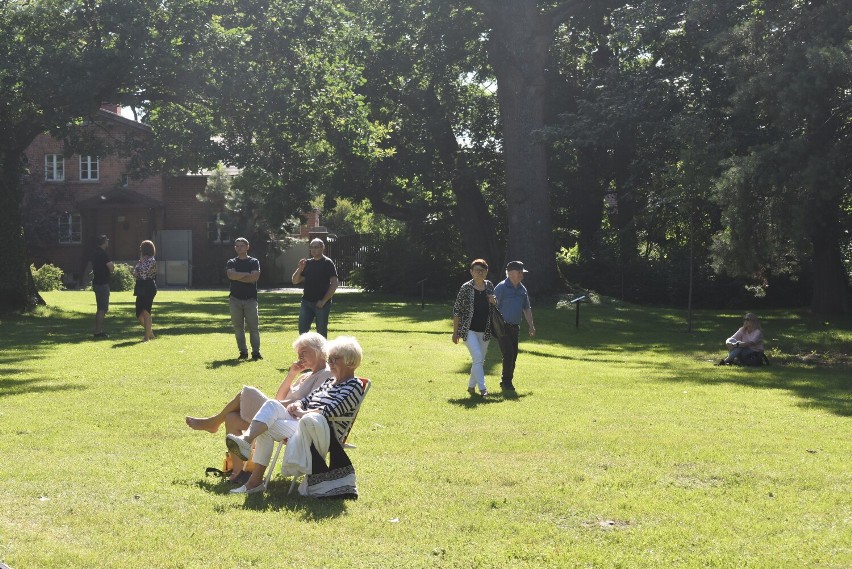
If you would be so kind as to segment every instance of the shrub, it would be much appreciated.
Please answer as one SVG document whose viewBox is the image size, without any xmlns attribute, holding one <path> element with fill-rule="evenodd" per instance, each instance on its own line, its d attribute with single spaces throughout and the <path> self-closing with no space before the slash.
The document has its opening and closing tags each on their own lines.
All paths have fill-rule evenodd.
<svg viewBox="0 0 852 569">
<path fill-rule="evenodd" d="M 135 279 L 132 272 L 132 268 L 130 265 L 120 263 L 114 265 L 114 271 L 110 278 L 110 291 L 122 291 L 133 290 L 135 283 Z"/>
<path fill-rule="evenodd" d="M 62 276 L 63 278 L 63 271 L 59 268 L 51 264 L 44 264 L 37 270 L 34 264 L 30 266 L 36 290 L 40 292 L 58 290 L 63 288 Z"/>
</svg>

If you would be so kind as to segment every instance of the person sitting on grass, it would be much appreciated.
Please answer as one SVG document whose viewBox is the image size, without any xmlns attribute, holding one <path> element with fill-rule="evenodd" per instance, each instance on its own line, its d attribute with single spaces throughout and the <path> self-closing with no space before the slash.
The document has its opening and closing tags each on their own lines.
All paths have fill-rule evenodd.
<svg viewBox="0 0 852 569">
<path fill-rule="evenodd" d="M 260 493 L 266 489 L 263 479 L 271 458 L 275 441 L 291 438 L 295 434 L 301 417 L 312 414 L 320 414 L 326 418 L 352 416 L 365 394 L 363 383 L 355 377 L 355 370 L 360 365 L 363 355 L 362 348 L 354 337 L 340 336 L 327 344 L 328 363 L 333 375 L 317 389 L 300 400 L 291 403 L 285 408 L 276 402 L 266 402 L 252 420 L 248 430 L 244 435 L 228 434 L 225 441 L 229 451 L 246 461 L 250 455 L 255 465 L 247 484 L 230 491 L 232 493 Z M 333 422 L 331 433 L 338 441 L 345 435 L 348 425 L 344 422 Z M 253 442 L 255 447 L 253 456 L 250 451 Z"/>
<path fill-rule="evenodd" d="M 745 314 L 743 326 L 731 337 L 726 340 L 726 347 L 729 351 L 728 356 L 720 361 L 718 365 L 730 365 L 736 363 L 744 364 L 743 363 L 756 357 L 762 359 L 764 350 L 763 336 L 759 321 L 756 315 L 752 313 Z"/>
<path fill-rule="evenodd" d="M 225 424 L 227 434 L 242 434 L 249 426 L 251 420 L 264 404 L 269 403 L 279 406 L 283 410 L 289 404 L 306 396 L 331 377 L 331 372 L 327 365 L 326 356 L 326 338 L 315 332 L 309 332 L 299 336 L 292 344 L 298 358 L 291 365 L 288 373 L 279 388 L 273 400 L 254 387 L 246 386 L 216 415 L 204 418 L 186 417 L 186 424 L 193 429 L 216 433 L 221 425 Z M 248 473 L 243 471 L 244 463 L 238 454 L 231 453 L 233 469 L 228 481 L 242 485 L 248 478 Z"/>
</svg>

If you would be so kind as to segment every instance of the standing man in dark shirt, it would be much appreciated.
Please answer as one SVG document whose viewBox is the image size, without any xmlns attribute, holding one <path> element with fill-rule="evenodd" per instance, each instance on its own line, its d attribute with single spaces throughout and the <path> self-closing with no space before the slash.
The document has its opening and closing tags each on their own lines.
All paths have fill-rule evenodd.
<svg viewBox="0 0 852 569">
<path fill-rule="evenodd" d="M 252 352 L 252 360 L 261 360 L 260 347 L 257 285 L 260 274 L 260 267 L 259 260 L 248 255 L 249 243 L 247 239 L 240 237 L 235 240 L 234 248 L 238 256 L 229 260 L 226 265 L 227 276 L 230 281 L 230 290 L 229 301 L 231 318 L 239 351 L 239 359 L 248 359 L 248 353 L 245 337 L 245 328 L 248 327 Z"/>
<path fill-rule="evenodd" d="M 97 307 L 96 314 L 94 336 L 95 339 L 104 339 L 108 336 L 104 331 L 104 320 L 109 308 L 110 290 L 110 276 L 114 270 L 114 264 L 106 250 L 109 244 L 109 239 L 105 234 L 98 237 L 98 245 L 93 253 L 91 260 L 93 275 L 92 288 L 95 294 Z"/>
<path fill-rule="evenodd" d="M 328 321 L 332 298 L 339 284 L 337 271 L 333 261 L 324 255 L 324 242 L 317 238 L 310 241 L 310 258 L 302 259 L 298 262 L 298 267 L 292 276 L 292 284 L 301 284 L 304 280 L 304 290 L 300 308 L 299 323 L 299 334 L 309 332 L 312 321 L 316 318 L 316 331 L 324 337 L 328 336 Z"/>
<path fill-rule="evenodd" d="M 506 278 L 495 286 L 494 291 L 498 307 L 506 322 L 506 334 L 498 340 L 502 355 L 502 364 L 501 387 L 503 391 L 514 392 L 515 388 L 513 383 L 515 367 L 519 349 L 519 332 L 521 316 L 527 321 L 530 337 L 535 336 L 535 329 L 529 296 L 525 287 L 522 283 L 524 274 L 528 272 L 521 261 L 511 261 L 506 266 Z"/>
</svg>

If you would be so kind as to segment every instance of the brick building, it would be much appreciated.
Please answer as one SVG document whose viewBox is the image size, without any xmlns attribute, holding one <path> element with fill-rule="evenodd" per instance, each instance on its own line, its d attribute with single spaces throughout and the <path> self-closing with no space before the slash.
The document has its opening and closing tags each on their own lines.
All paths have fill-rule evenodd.
<svg viewBox="0 0 852 569">
<path fill-rule="evenodd" d="M 224 261 L 233 254 L 232 239 L 217 221 L 219 213 L 195 197 L 205 189 L 207 179 L 205 175 L 170 177 L 158 175 L 139 180 L 130 179 L 127 172 L 128 159 L 114 155 L 104 157 L 65 155 L 62 141 L 41 134 L 26 151 L 30 174 L 25 181 L 24 226 L 31 257 L 36 266 L 49 262 L 63 269 L 68 285 L 83 284 L 88 280 L 86 266 L 99 234 L 106 234 L 110 237 L 109 253 L 114 261 L 133 263 L 138 259 L 138 248 L 141 240 L 152 239 L 157 246 L 159 285 L 187 286 L 222 283 Z M 118 107 L 104 107 L 85 128 L 97 128 L 96 134 L 120 142 L 130 136 L 151 136 L 149 126 L 120 116 Z"/>
</svg>

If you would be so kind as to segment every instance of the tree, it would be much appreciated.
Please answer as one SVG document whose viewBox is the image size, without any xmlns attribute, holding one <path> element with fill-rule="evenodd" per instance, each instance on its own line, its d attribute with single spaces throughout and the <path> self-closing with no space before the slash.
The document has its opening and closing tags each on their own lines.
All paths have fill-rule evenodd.
<svg viewBox="0 0 852 569">
<path fill-rule="evenodd" d="M 734 87 L 728 123 L 735 148 L 718 183 L 716 199 L 723 209 L 725 229 L 716 236 L 715 255 L 718 269 L 737 275 L 796 272 L 809 265 L 813 283 L 811 309 L 818 313 L 849 313 L 852 307 L 848 277 L 841 255 L 842 245 L 848 243 L 850 226 L 843 226 L 844 204 L 851 192 L 852 168 L 848 158 L 852 152 L 852 107 L 849 94 L 852 87 L 852 44 L 849 39 L 852 11 L 847 1 L 823 0 L 797 3 L 753 3 L 743 19 L 716 38 L 716 45 L 725 54 Z M 720 12 L 732 7 L 729 2 L 713 2 Z"/>
<path fill-rule="evenodd" d="M 482 257 L 490 260 L 498 275 L 504 257 L 502 224 L 497 221 L 503 214 L 501 165 L 496 141 L 499 137 L 497 104 L 488 86 L 492 82 L 482 42 L 471 36 L 470 30 L 480 26 L 480 17 L 470 8 L 438 2 L 425 11 L 421 2 L 356 1 L 351 3 L 366 36 L 363 92 L 373 119 L 389 126 L 385 144 L 388 152 L 361 176 L 349 177 L 350 183 L 341 188 L 341 193 L 358 199 L 369 198 L 375 212 L 411 224 L 453 222 L 464 243 L 468 259 Z"/>
<path fill-rule="evenodd" d="M 0 232 L 4 245 L 0 253 L 0 263 L 4 268 L 0 281 L 0 310 L 30 309 L 40 300 L 33 286 L 22 227 L 23 182 L 26 175 L 38 175 L 40 165 L 27 165 L 22 162 L 24 151 L 41 132 L 68 139 L 69 145 L 86 142 L 75 136 L 76 125 L 96 112 L 103 102 L 132 103 L 142 100 L 173 99 L 200 80 L 202 70 L 209 67 L 209 58 L 227 39 L 221 37 L 206 0 L 175 0 L 153 4 L 141 1 L 108 0 L 96 3 L 80 0 L 47 0 L 40 2 L 10 1 L 0 3 L 0 45 L 5 56 L 0 62 L 0 133 Z"/>
<path fill-rule="evenodd" d="M 541 132 L 545 126 L 545 103 L 547 86 L 545 68 L 556 29 L 574 17 L 598 14 L 620 2 L 585 2 L 578 0 L 559 2 L 542 2 L 535 0 L 470 0 L 484 14 L 489 30 L 488 56 L 497 79 L 503 137 L 502 142 L 506 172 L 506 203 L 508 218 L 508 257 L 522 259 L 536 269 L 529 277 L 530 288 L 537 292 L 552 291 L 557 285 L 557 275 L 553 241 L 550 186 L 547 174 L 547 155 Z"/>
</svg>

